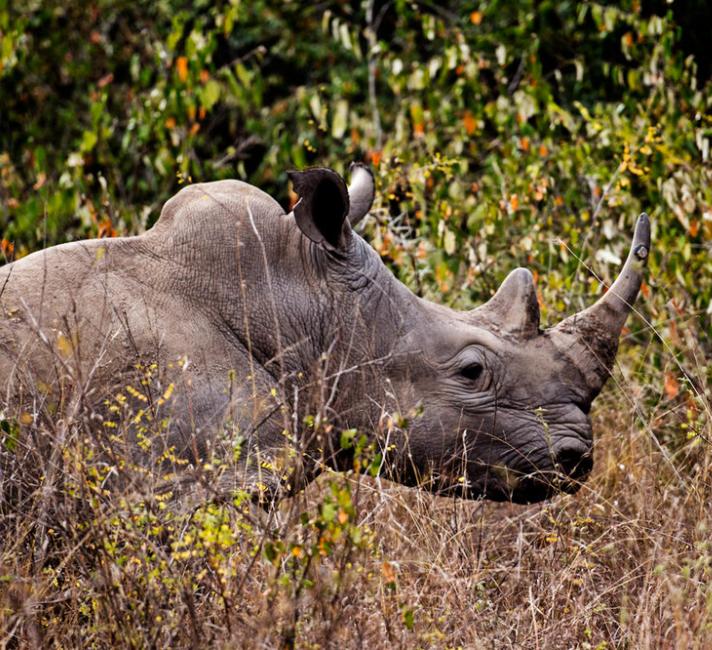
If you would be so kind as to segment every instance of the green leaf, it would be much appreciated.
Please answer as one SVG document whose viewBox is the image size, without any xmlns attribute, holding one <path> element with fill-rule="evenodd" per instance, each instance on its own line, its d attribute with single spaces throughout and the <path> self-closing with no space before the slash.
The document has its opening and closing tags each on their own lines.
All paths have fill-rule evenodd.
<svg viewBox="0 0 712 650">
<path fill-rule="evenodd" d="M 202 90 L 202 103 L 206 111 L 210 111 L 219 100 L 221 95 L 221 85 L 215 79 L 209 79 Z"/>
<path fill-rule="evenodd" d="M 346 100 L 339 100 L 337 103 L 332 124 L 332 136 L 337 139 L 340 139 L 345 133 L 348 123 L 348 115 L 349 105 Z"/>
<path fill-rule="evenodd" d="M 8 421 L 3 419 L 4 420 L 0 420 L 0 428 L 4 433 L 3 440 L 3 444 L 6 450 L 11 453 L 15 451 L 17 447 L 19 436 L 19 428 L 17 423 Z"/>
</svg>

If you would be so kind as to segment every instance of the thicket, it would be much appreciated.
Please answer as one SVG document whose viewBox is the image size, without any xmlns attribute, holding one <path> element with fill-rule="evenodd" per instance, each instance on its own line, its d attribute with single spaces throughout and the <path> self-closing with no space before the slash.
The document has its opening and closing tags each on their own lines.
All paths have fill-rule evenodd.
<svg viewBox="0 0 712 650">
<path fill-rule="evenodd" d="M 536 275 L 545 324 L 594 301 L 617 273 L 639 211 L 653 217 L 653 244 L 647 281 L 627 327 L 615 375 L 593 409 L 598 438 L 594 477 L 579 495 L 528 508 L 444 501 L 352 475 L 328 478 L 263 523 L 239 502 L 233 510 L 207 506 L 175 548 L 160 541 L 176 525 L 158 503 L 131 507 L 102 492 L 103 470 L 80 454 L 82 435 L 68 436 L 63 449 L 64 495 L 50 509 L 41 482 L 26 495 L 26 511 L 0 510 L 0 644 L 19 638 L 37 645 L 198 645 L 216 642 L 315 647 L 337 638 L 356 645 L 543 647 L 701 647 L 712 638 L 712 550 L 709 539 L 712 349 L 712 90 L 709 47 L 703 34 L 712 17 L 706 2 L 617 2 L 371 2 L 47 0 L 0 0 L 0 248 L 6 262 L 59 241 L 140 233 L 157 220 L 162 203 L 187 182 L 231 178 L 249 180 L 289 206 L 288 169 L 324 164 L 344 173 L 354 159 L 370 163 L 378 181 L 378 199 L 363 233 L 403 282 L 430 299 L 464 309 L 485 300 L 514 265 L 528 266 Z M 3 451 L 41 464 L 3 419 Z"/>
</svg>

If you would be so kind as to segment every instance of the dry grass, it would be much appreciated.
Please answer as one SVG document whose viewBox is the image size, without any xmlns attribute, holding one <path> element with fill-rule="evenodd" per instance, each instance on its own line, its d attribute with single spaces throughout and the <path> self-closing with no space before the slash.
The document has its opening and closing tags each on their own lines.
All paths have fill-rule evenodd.
<svg viewBox="0 0 712 650">
<path fill-rule="evenodd" d="M 105 433 L 100 434 L 80 417 L 64 424 L 63 444 L 57 446 L 57 428 L 45 427 L 16 439 L 5 432 L 2 464 L 3 500 L 0 507 L 0 647 L 192 647 L 613 648 L 703 648 L 712 645 L 712 565 L 710 493 L 712 427 L 705 351 L 692 332 L 684 360 L 654 369 L 652 348 L 641 359 L 628 347 L 608 388 L 593 407 L 597 437 L 594 474 L 578 494 L 527 507 L 444 499 L 358 474 L 325 474 L 304 492 L 266 513 L 239 498 L 230 506 L 207 505 L 183 517 L 155 490 L 156 472 L 127 461 Z M 692 383 L 663 390 L 663 377 L 684 367 Z M 218 467 L 202 470 L 207 486 Z"/>
</svg>

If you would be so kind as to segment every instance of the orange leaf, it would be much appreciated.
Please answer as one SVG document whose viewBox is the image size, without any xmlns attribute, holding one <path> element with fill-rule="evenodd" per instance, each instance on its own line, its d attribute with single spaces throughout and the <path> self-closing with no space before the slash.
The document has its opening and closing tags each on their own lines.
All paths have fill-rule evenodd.
<svg viewBox="0 0 712 650">
<path fill-rule="evenodd" d="M 369 156 L 372 163 L 375 167 L 378 167 L 380 163 L 382 156 L 382 152 L 379 150 L 373 150 L 369 152 Z"/>
<path fill-rule="evenodd" d="M 424 134 L 424 124 L 421 122 L 416 122 L 413 126 L 414 135 L 417 137 L 422 137 Z"/>
<path fill-rule="evenodd" d="M 477 25 L 481 24 L 483 16 L 481 12 L 476 10 L 476 11 L 471 12 L 470 16 L 470 20 L 472 24 Z"/>
<path fill-rule="evenodd" d="M 519 147 L 522 151 L 526 152 L 529 150 L 530 146 L 530 141 L 528 137 L 524 136 L 519 139 Z"/>
<path fill-rule="evenodd" d="M 549 151 L 546 145 L 542 144 L 541 144 L 539 148 L 539 153 L 540 157 L 546 157 L 549 153 Z"/>
<path fill-rule="evenodd" d="M 112 225 L 111 221 L 108 217 L 99 222 L 98 227 L 97 236 L 98 238 L 115 237 L 117 234 L 115 230 Z"/>
<path fill-rule="evenodd" d="M 299 199 L 298 195 L 291 189 L 290 189 L 288 193 L 289 209 L 291 211 L 298 201 Z"/>
<path fill-rule="evenodd" d="M 475 131 L 477 126 L 476 121 L 470 111 L 465 111 L 463 118 L 463 122 L 465 130 L 468 135 L 472 135 Z"/>
<path fill-rule="evenodd" d="M 184 82 L 187 80 L 188 74 L 188 62 L 187 57 L 183 56 L 179 56 L 176 61 L 176 67 L 178 76 L 181 81 Z"/>
<path fill-rule="evenodd" d="M 519 199 L 517 194 L 512 194 L 509 201 L 511 209 L 515 212 L 519 207 Z"/>
<path fill-rule="evenodd" d="M 0 252 L 7 258 L 11 258 L 14 253 L 14 244 L 6 239 L 2 239 L 0 242 Z"/>
<path fill-rule="evenodd" d="M 679 384 L 675 376 L 670 372 L 666 372 L 665 375 L 664 386 L 664 390 L 666 395 L 669 399 L 673 399 L 678 395 L 679 391 Z"/>
<path fill-rule="evenodd" d="M 396 579 L 396 573 L 394 568 L 392 564 L 387 561 L 383 561 L 381 568 L 381 572 L 383 576 L 388 583 L 393 583 Z"/>
<path fill-rule="evenodd" d="M 642 281 L 640 290 L 643 297 L 647 299 L 649 297 L 650 293 L 650 289 L 648 284 L 644 281 Z"/>
<path fill-rule="evenodd" d="M 698 220 L 693 220 L 690 222 L 689 229 L 689 233 L 691 237 L 696 237 L 699 231 L 700 224 Z"/>
</svg>

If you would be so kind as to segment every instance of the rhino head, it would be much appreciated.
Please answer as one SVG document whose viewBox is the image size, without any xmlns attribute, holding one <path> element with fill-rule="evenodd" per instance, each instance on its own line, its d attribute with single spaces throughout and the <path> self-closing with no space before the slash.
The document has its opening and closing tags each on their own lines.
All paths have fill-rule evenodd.
<svg viewBox="0 0 712 650">
<path fill-rule="evenodd" d="M 621 331 L 640 288 L 650 246 L 650 222 L 644 213 L 637 220 L 632 248 L 617 280 L 594 305 L 543 331 L 532 273 L 522 267 L 511 271 L 491 300 L 469 312 L 459 312 L 416 297 L 387 271 L 376 253 L 351 228 L 367 213 L 374 195 L 373 178 L 364 168 L 352 168 L 352 184 L 348 189 L 337 174 L 320 168 L 292 174 L 293 185 L 302 198 L 293 211 L 297 224 L 317 250 L 332 298 L 354 341 L 354 331 L 367 352 L 345 364 L 355 368 L 360 362 L 372 368 L 374 359 L 384 359 L 378 366 L 378 382 L 363 378 L 341 386 L 352 398 L 360 392 L 383 409 L 409 414 L 407 427 L 391 429 L 378 440 L 388 475 L 403 483 L 427 487 L 437 493 L 526 503 L 542 500 L 559 491 L 574 493 L 592 470 L 592 432 L 589 409 L 606 381 L 614 363 Z M 363 421 L 371 406 L 365 399 L 345 424 L 373 428 L 378 413 Z"/>
</svg>

